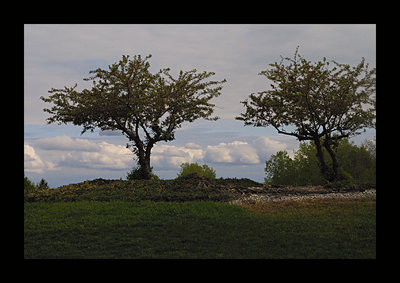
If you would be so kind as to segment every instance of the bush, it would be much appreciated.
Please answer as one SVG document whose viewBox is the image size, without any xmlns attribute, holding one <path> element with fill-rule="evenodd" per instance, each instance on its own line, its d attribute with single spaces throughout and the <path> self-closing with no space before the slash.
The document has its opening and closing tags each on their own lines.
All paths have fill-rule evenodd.
<svg viewBox="0 0 400 283">
<path fill-rule="evenodd" d="M 42 178 L 40 181 L 40 182 L 37 187 L 39 188 L 37 189 L 49 189 L 49 188 L 48 184 L 46 180 Z"/>
<path fill-rule="evenodd" d="M 31 193 L 36 192 L 39 190 L 43 190 L 50 189 L 46 180 L 42 178 L 40 182 L 36 185 L 26 177 L 24 175 L 24 193 Z"/>
<path fill-rule="evenodd" d="M 265 183 L 271 185 L 269 184 L 290 185 L 295 185 L 296 178 L 294 178 L 297 174 L 295 173 L 296 169 L 294 161 L 288 155 L 287 151 L 279 151 L 269 159 L 266 163 L 265 171 L 266 173 Z"/>
<path fill-rule="evenodd" d="M 197 174 L 204 177 L 210 181 L 211 181 L 215 180 L 216 176 L 215 170 L 214 170 L 205 164 L 201 166 L 196 163 L 190 163 L 192 164 L 187 163 L 183 163 L 180 167 L 181 167 L 181 171 L 178 174 L 177 178 L 179 178 L 194 174 Z"/>
<path fill-rule="evenodd" d="M 25 175 L 24 177 L 24 192 L 28 193 L 31 192 L 35 191 L 36 189 L 36 187 L 33 182 L 29 180 Z"/>
<path fill-rule="evenodd" d="M 307 185 L 324 185 L 326 182 L 320 172 L 314 144 L 311 142 L 307 143 L 301 143 L 299 149 L 295 151 L 294 158 L 290 158 L 286 151 L 280 151 L 270 157 L 266 162 L 265 170 L 266 174 L 265 183 L 269 184 L 302 186 Z M 365 143 L 365 145 L 357 146 L 352 142 L 347 139 L 340 140 L 336 149 L 338 163 L 340 164 L 339 171 L 340 176 L 338 186 L 353 185 L 376 185 L 376 148 L 374 142 Z M 326 151 L 324 149 L 325 159 L 330 170 L 331 170 L 331 160 Z"/>
<path fill-rule="evenodd" d="M 143 175 L 140 167 L 135 167 L 137 168 L 133 168 L 130 172 L 128 172 L 126 177 L 128 181 L 137 180 L 141 180 L 143 179 Z M 156 175 L 153 173 L 151 173 L 151 180 L 160 180 L 160 178 Z M 151 172 L 153 168 L 151 166 Z"/>
</svg>

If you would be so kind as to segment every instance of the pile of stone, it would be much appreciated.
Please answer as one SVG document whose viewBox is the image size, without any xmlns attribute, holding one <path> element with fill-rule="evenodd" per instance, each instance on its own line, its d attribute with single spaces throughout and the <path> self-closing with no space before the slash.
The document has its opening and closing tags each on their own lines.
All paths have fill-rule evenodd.
<svg viewBox="0 0 400 283">
<path fill-rule="evenodd" d="M 263 187 L 237 187 L 227 188 L 226 192 L 230 194 L 233 198 L 232 203 L 252 203 L 274 201 L 300 200 L 315 199 L 340 198 L 359 198 L 376 196 L 376 190 L 374 189 L 334 189 L 327 189 L 321 186 L 292 187 L 276 186 L 265 186 Z"/>
</svg>

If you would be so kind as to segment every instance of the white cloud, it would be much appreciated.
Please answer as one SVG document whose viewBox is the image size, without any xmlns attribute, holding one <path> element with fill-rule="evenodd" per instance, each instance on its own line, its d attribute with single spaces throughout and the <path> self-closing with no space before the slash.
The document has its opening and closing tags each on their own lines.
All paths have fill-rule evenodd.
<svg viewBox="0 0 400 283">
<path fill-rule="evenodd" d="M 207 146 L 204 156 L 204 161 L 214 163 L 242 164 L 244 165 L 257 164 L 262 163 L 269 159 L 271 155 L 279 151 L 286 150 L 292 157 L 294 147 L 297 147 L 297 143 L 293 144 L 293 140 L 281 141 L 275 140 L 269 137 L 263 136 L 259 136 L 254 139 L 246 141 L 234 141 L 227 143 L 220 143 L 215 146 Z"/>
<path fill-rule="evenodd" d="M 43 172 L 44 164 L 33 148 L 29 145 L 28 144 L 24 144 L 24 170 L 27 172 L 39 173 Z"/>
<path fill-rule="evenodd" d="M 66 136 L 56 136 L 56 137 L 40 139 L 31 142 L 32 145 L 25 144 L 25 167 L 27 172 L 37 173 L 41 173 L 46 170 L 57 170 L 71 168 L 79 168 L 109 170 L 128 170 L 136 165 L 136 157 L 131 151 L 124 146 L 110 143 L 105 141 L 101 142 L 94 140 L 77 138 L 73 138 Z M 152 150 L 151 159 L 151 164 L 155 170 L 177 170 L 182 163 L 196 163 L 194 162 L 206 163 L 212 166 L 217 164 L 234 165 L 251 165 L 260 164 L 264 162 L 273 154 L 280 150 L 287 150 L 291 152 L 293 146 L 288 146 L 285 142 L 279 141 L 263 136 L 259 136 L 252 140 L 244 141 L 235 140 L 227 143 L 222 142 L 217 145 L 212 145 L 202 146 L 192 142 L 187 143 L 183 146 L 172 145 L 163 143 L 155 145 Z"/>
<path fill-rule="evenodd" d="M 151 159 L 151 163 L 154 168 L 168 170 L 174 170 L 180 167 L 181 164 L 186 162 L 191 163 L 197 162 L 203 159 L 204 154 L 204 150 L 198 145 L 194 143 L 188 143 L 185 147 L 181 147 L 172 145 L 164 145 L 166 144 L 159 145 L 155 145 L 152 151 Z"/>
<path fill-rule="evenodd" d="M 45 169 L 46 170 L 54 170 L 54 164 L 51 162 L 44 162 L 36 152 L 32 146 L 28 144 L 24 143 L 24 171 L 30 173 L 43 173 Z"/>
<path fill-rule="evenodd" d="M 205 156 L 205 162 L 212 162 L 223 163 L 221 162 L 227 163 L 231 163 L 233 162 L 233 158 L 230 154 L 230 150 L 223 145 L 220 144 L 216 146 L 207 146 L 207 148 Z"/>
<path fill-rule="evenodd" d="M 228 143 L 220 143 L 215 146 L 209 146 L 203 147 L 194 143 L 188 143 L 184 146 L 164 145 L 155 146 L 152 151 L 151 162 L 155 169 L 173 170 L 178 168 L 181 164 L 186 162 L 191 163 L 197 162 L 214 163 L 241 164 L 254 164 L 261 163 L 256 149 L 248 143 L 243 141 L 233 141 Z"/>
<path fill-rule="evenodd" d="M 132 168 L 134 163 L 133 158 L 133 153 L 124 146 L 112 144 L 107 142 L 97 142 L 92 140 L 76 138 L 72 138 L 67 136 L 56 136 L 56 137 L 40 139 L 34 142 L 35 148 L 40 151 L 42 159 L 45 159 L 56 168 L 66 168 L 64 167 L 77 168 L 107 169 L 111 170 L 126 169 Z M 48 168 L 43 167 L 42 170 Z"/>
<path fill-rule="evenodd" d="M 49 168 L 43 158 L 58 169 L 63 168 L 83 168 L 113 170 L 128 170 L 136 165 L 135 156 L 132 151 L 121 145 L 117 145 L 106 142 L 99 142 L 87 139 L 73 138 L 66 136 L 56 136 L 56 137 L 40 139 L 33 142 L 35 146 L 25 145 L 25 166 L 29 172 L 41 173 Z M 158 169 L 177 169 L 182 163 L 189 162 L 189 163 L 196 162 L 202 159 L 204 155 L 204 151 L 201 146 L 194 143 L 190 143 L 185 147 L 163 144 L 154 146 L 151 157 L 151 162 L 152 166 Z M 39 157 L 35 151 L 34 147 L 40 151 L 42 158 Z"/>
<path fill-rule="evenodd" d="M 252 142 L 255 148 L 257 148 L 258 151 L 265 151 L 269 153 L 274 153 L 278 151 L 285 150 L 287 146 L 287 145 L 281 142 L 277 141 L 265 136 L 261 136 L 257 138 Z"/>
<path fill-rule="evenodd" d="M 274 154 L 279 151 L 286 150 L 287 150 L 287 144 L 277 141 L 265 136 L 261 136 L 252 141 L 252 143 L 254 147 L 257 151 L 261 160 L 266 161 L 273 154 Z"/>
<path fill-rule="evenodd" d="M 260 162 L 258 155 L 254 147 L 253 147 L 246 142 L 240 141 L 234 141 L 229 143 L 221 143 L 216 146 L 207 146 L 205 156 L 204 158 L 205 162 L 228 163 L 256 164 Z"/>
<path fill-rule="evenodd" d="M 299 142 L 295 138 L 286 136 L 277 136 L 273 138 L 268 137 L 264 136 L 260 136 L 253 141 L 253 144 L 257 151 L 261 160 L 265 161 L 269 159 L 272 154 L 276 154 L 279 151 L 287 151 L 289 157 L 294 158 L 295 150 L 299 147 Z"/>
<path fill-rule="evenodd" d="M 130 150 L 125 147 L 120 145 L 116 145 L 105 142 L 98 143 L 99 150 L 96 152 L 91 152 L 89 151 L 80 153 L 82 158 L 78 160 L 81 164 L 91 168 L 108 169 L 127 169 L 133 167 L 133 154 Z M 75 157 L 79 158 L 78 153 Z"/>
<path fill-rule="evenodd" d="M 111 144 L 106 142 L 96 143 L 92 141 L 86 140 L 87 142 L 92 144 L 92 148 L 88 151 L 84 151 L 80 149 L 76 151 L 69 152 L 59 163 L 60 166 L 75 167 L 98 169 L 116 170 L 121 169 L 128 169 L 133 167 L 134 163 L 133 158 L 133 154 L 130 150 L 123 146 Z M 98 149 L 96 151 L 92 150 L 94 148 Z M 77 142 L 78 147 L 79 149 L 79 142 Z"/>
<path fill-rule="evenodd" d="M 118 178 L 126 176 L 126 173 L 136 165 L 135 155 L 124 146 L 94 139 L 73 138 L 62 136 L 57 136 L 52 138 L 38 139 L 32 139 L 24 143 L 25 173 L 31 178 L 38 180 L 43 177 L 47 180 L 54 182 L 53 186 L 58 186 L 91 178 Z M 199 141 L 178 145 L 171 143 L 159 143 L 154 145 L 151 156 L 151 165 L 158 176 L 162 178 L 174 178 L 179 170 L 182 163 L 192 163 L 207 164 L 217 171 L 218 176 L 227 177 L 248 177 L 260 181 L 264 175 L 263 169 L 265 162 L 270 156 L 280 150 L 287 150 L 290 154 L 297 144 L 290 140 L 277 136 L 271 138 L 263 136 L 248 137 L 238 139 L 231 137 L 229 142 L 221 142 L 216 145 L 207 145 Z"/>
</svg>

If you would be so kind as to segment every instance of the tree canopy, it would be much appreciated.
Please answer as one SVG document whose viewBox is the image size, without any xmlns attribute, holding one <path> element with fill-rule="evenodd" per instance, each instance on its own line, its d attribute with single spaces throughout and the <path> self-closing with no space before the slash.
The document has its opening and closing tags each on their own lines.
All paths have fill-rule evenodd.
<svg viewBox="0 0 400 283">
<path fill-rule="evenodd" d="M 162 69 L 156 73 L 149 72 L 151 55 L 142 58 L 139 54 L 131 59 L 129 55 L 123 55 L 121 61 L 108 66 L 108 70 L 98 69 L 90 71 L 91 76 L 83 80 L 92 82 L 92 89 L 76 90 L 77 85 L 60 89 L 53 88 L 48 92 L 52 95 L 47 98 L 41 97 L 43 101 L 55 104 L 52 108 L 43 110 L 52 115 L 47 119 L 48 123 L 71 123 L 75 125 L 83 126 L 82 134 L 88 130 L 92 131 L 96 128 L 103 130 L 119 130 L 131 141 L 127 145 L 137 155 L 143 178 L 150 179 L 150 155 L 153 145 L 159 141 L 174 141 L 174 131 L 179 128 L 183 122 L 192 122 L 199 118 L 215 120 L 219 117 L 212 117 L 215 104 L 208 102 L 221 94 L 222 85 L 226 80 L 218 81 L 206 80 L 216 74 L 212 72 L 199 72 L 195 69 L 185 72 L 181 70 L 176 78 L 171 75 L 169 68 Z"/>
<path fill-rule="evenodd" d="M 338 178 L 338 165 L 335 152 L 338 140 L 359 134 L 367 127 L 375 127 L 376 117 L 376 104 L 375 100 L 376 84 L 376 69 L 368 70 L 369 67 L 364 58 L 358 65 L 354 66 L 339 63 L 333 60 L 329 61 L 325 58 L 321 61 L 313 63 L 301 57 L 297 48 L 293 58 L 286 57 L 281 59 L 280 63 L 275 62 L 267 69 L 258 74 L 264 76 L 271 82 L 270 89 L 256 93 L 250 94 L 249 98 L 241 102 L 247 110 L 235 119 L 244 121 L 244 125 L 252 125 L 258 127 L 273 126 L 279 133 L 296 137 L 300 141 L 312 140 L 316 146 L 321 170 L 328 180 L 334 180 Z M 322 145 L 326 148 L 333 161 L 333 172 L 329 172 L 322 151 Z"/>
</svg>

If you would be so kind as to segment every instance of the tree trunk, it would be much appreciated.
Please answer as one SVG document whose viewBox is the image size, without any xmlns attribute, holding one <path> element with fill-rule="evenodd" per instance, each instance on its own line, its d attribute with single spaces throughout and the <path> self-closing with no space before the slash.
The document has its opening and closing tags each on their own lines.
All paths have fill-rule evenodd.
<svg viewBox="0 0 400 283">
<path fill-rule="evenodd" d="M 137 152 L 136 152 L 138 159 L 138 164 L 140 167 L 140 179 L 144 179 L 149 180 L 151 179 L 151 171 L 150 160 L 150 156 L 152 145 L 153 144 L 149 144 L 144 150 L 144 147 L 142 143 L 136 143 Z"/>
<path fill-rule="evenodd" d="M 151 178 L 151 171 L 150 160 L 151 150 L 154 144 L 155 143 L 151 140 L 147 145 L 145 151 L 142 146 L 142 148 L 138 148 L 138 158 L 139 158 L 138 162 L 139 164 L 142 177 L 142 179 L 150 180 Z"/>
<path fill-rule="evenodd" d="M 139 164 L 142 177 L 142 179 L 150 180 L 151 178 L 151 174 L 150 159 L 150 155 L 146 156 L 141 160 L 139 157 Z"/>
<path fill-rule="evenodd" d="M 323 145 L 327 150 L 332 160 L 332 162 L 333 176 L 331 176 L 330 181 L 334 181 L 338 180 L 339 176 L 339 165 L 336 156 L 336 154 L 333 149 L 332 149 L 330 140 L 326 139 L 325 140 Z"/>
<path fill-rule="evenodd" d="M 330 180 L 329 173 L 329 169 L 325 161 L 321 143 L 319 138 L 316 138 L 313 140 L 316 147 L 317 153 L 316 155 L 319 161 L 319 165 L 320 171 L 322 175 L 326 180 Z"/>
</svg>

